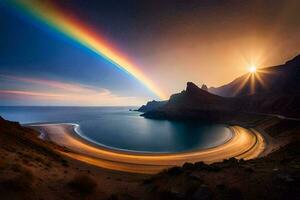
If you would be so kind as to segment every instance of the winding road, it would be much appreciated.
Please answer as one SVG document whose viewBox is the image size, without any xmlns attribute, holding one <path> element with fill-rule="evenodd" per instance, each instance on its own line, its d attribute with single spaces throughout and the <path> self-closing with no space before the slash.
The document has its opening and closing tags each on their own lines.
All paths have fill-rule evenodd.
<svg viewBox="0 0 300 200">
<path fill-rule="evenodd" d="M 247 159 L 257 158 L 264 150 L 266 145 L 264 139 L 260 133 L 253 129 L 246 129 L 239 126 L 231 126 L 230 129 L 232 130 L 233 136 L 229 141 L 219 146 L 203 150 L 180 153 L 164 154 L 149 154 L 135 153 L 113 150 L 105 148 L 97 147 L 77 136 L 74 130 L 77 126 L 73 124 L 42 124 L 31 126 L 46 134 L 48 139 L 61 146 L 64 146 L 72 151 L 61 151 L 60 153 L 77 160 L 101 167 L 116 170 L 137 173 L 141 173 L 152 174 L 173 166 L 181 166 L 186 162 L 190 162 L 194 163 L 199 161 L 203 161 L 207 163 L 211 163 L 221 161 L 233 157 Z"/>
</svg>

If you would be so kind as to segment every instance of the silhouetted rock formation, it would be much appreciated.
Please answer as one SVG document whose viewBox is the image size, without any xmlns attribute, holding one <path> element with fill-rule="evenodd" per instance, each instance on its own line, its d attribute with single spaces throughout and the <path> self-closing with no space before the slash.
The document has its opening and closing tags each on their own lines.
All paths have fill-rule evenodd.
<svg viewBox="0 0 300 200">
<path fill-rule="evenodd" d="M 162 106 L 167 102 L 165 101 L 157 101 L 153 100 L 153 101 L 146 102 L 148 103 L 145 105 L 143 105 L 138 109 L 135 111 L 143 112 L 147 112 L 158 108 Z"/>
<path fill-rule="evenodd" d="M 202 90 L 208 91 L 208 89 L 207 85 L 203 84 L 201 87 Z"/>
<path fill-rule="evenodd" d="M 163 108 L 174 108 L 180 106 L 185 108 L 208 109 L 226 109 L 226 106 L 223 105 L 224 98 L 210 93 L 199 88 L 198 86 L 191 82 L 188 82 L 187 85 L 186 90 L 184 90 L 180 93 L 171 95 L 170 99 L 169 100 Z"/>
<path fill-rule="evenodd" d="M 191 119 L 214 120 L 219 120 L 219 116 L 224 117 L 227 112 L 231 113 L 230 105 L 231 101 L 219 96 L 210 93 L 201 89 L 192 82 L 188 82 L 186 89 L 179 93 L 171 95 L 169 101 L 162 106 L 156 109 L 151 110 L 146 112 L 142 115 L 148 118 L 177 119 Z"/>
<path fill-rule="evenodd" d="M 264 69 L 263 72 L 267 75 L 261 75 L 262 81 L 264 81 L 264 88 L 259 84 L 256 85 L 254 89 L 255 93 L 251 95 L 247 93 L 250 87 L 246 82 L 246 85 L 244 89 L 243 87 L 236 97 L 222 97 L 208 92 L 200 88 L 192 82 L 188 82 L 185 90 L 180 93 L 171 95 L 169 101 L 158 107 L 148 110 L 142 115 L 149 118 L 178 119 L 195 119 L 219 121 L 225 121 L 234 119 L 241 115 L 248 117 L 252 115 L 263 114 L 271 114 L 282 115 L 289 117 L 300 118 L 300 56 L 298 56 L 284 65 Z M 237 79 L 231 84 L 223 86 L 224 91 L 232 91 L 243 86 L 242 82 L 246 77 L 243 76 Z M 232 94 L 227 96 L 233 96 L 233 92 Z"/>
<path fill-rule="evenodd" d="M 200 88 L 198 86 L 191 82 L 187 82 L 186 92 L 191 93 L 198 92 Z"/>
</svg>

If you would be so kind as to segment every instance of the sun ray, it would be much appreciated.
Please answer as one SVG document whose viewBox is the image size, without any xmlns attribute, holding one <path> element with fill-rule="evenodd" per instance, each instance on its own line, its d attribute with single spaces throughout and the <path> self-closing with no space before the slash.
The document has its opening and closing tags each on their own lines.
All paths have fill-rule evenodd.
<svg viewBox="0 0 300 200">
<path fill-rule="evenodd" d="M 267 86 L 262 77 L 263 75 L 259 73 L 261 72 L 256 72 L 258 73 L 255 73 L 255 80 L 257 80 L 257 81 L 262 87 L 267 88 Z"/>
<path fill-rule="evenodd" d="M 248 81 L 250 77 L 251 74 L 247 74 L 247 76 L 246 77 L 236 90 L 234 91 L 233 95 L 236 96 L 244 87 Z"/>
</svg>

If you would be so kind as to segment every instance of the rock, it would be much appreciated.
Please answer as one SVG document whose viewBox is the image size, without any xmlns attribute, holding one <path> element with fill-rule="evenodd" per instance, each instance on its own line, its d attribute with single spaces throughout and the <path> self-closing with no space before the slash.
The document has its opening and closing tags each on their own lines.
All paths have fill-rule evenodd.
<svg viewBox="0 0 300 200">
<path fill-rule="evenodd" d="M 237 158 L 231 157 L 233 158 L 225 159 L 223 163 L 230 166 L 238 166 L 239 162 L 239 160 L 235 159 Z"/>
<path fill-rule="evenodd" d="M 125 193 L 119 193 L 117 194 L 113 194 L 107 199 L 110 200 L 132 200 L 137 199 L 133 197 L 129 194 Z"/>
<path fill-rule="evenodd" d="M 197 85 L 191 82 L 187 82 L 186 92 L 189 93 L 193 93 L 199 91 L 200 89 Z"/>
<path fill-rule="evenodd" d="M 165 200 L 163 199 L 170 200 L 168 199 L 173 200 L 185 200 L 184 194 L 170 191 L 160 191 L 156 193 L 158 194 L 157 195 L 160 197 L 157 199 L 161 200 Z"/>
<path fill-rule="evenodd" d="M 226 194 L 228 200 L 229 199 L 234 199 L 238 200 L 240 199 L 244 199 L 241 191 L 237 188 L 230 188 L 226 191 L 227 195 Z"/>
<path fill-rule="evenodd" d="M 169 192 L 172 197 L 172 199 L 184 199 L 185 194 L 184 193 L 181 188 L 179 188 L 176 186 L 172 187 L 171 187 Z"/>
<path fill-rule="evenodd" d="M 183 173 L 183 169 L 179 167 L 173 167 L 167 170 L 167 174 L 172 175 L 178 175 Z"/>
<path fill-rule="evenodd" d="M 284 182 L 289 183 L 293 182 L 294 180 L 289 174 L 283 173 L 279 173 L 281 174 L 277 174 L 276 177 L 278 179 Z"/>
<path fill-rule="evenodd" d="M 194 164 L 197 169 L 205 169 L 209 166 L 208 165 L 201 161 L 202 162 L 197 162 Z"/>
<path fill-rule="evenodd" d="M 196 181 L 202 182 L 201 176 L 200 175 L 195 173 L 192 173 L 188 175 L 189 178 Z"/>
<path fill-rule="evenodd" d="M 220 184 L 216 185 L 216 188 L 220 190 L 225 190 L 226 189 L 226 185 L 222 183 L 223 184 Z"/>
<path fill-rule="evenodd" d="M 200 200 L 198 199 L 204 200 L 208 200 L 212 199 L 212 193 L 206 185 L 203 185 L 201 186 L 193 193 L 192 198 L 194 200 Z"/>
<path fill-rule="evenodd" d="M 214 165 L 208 165 L 201 161 L 202 162 L 196 162 L 194 165 L 196 169 L 201 170 L 214 171 L 214 172 L 222 170 L 220 168 Z"/>
<path fill-rule="evenodd" d="M 141 112 L 146 112 L 154 110 L 161 107 L 166 104 L 166 101 L 157 101 L 153 100 L 153 101 L 146 102 L 148 103 L 146 105 L 142 105 L 139 109 L 135 110 Z"/>
<path fill-rule="evenodd" d="M 203 84 L 201 87 L 202 90 L 207 91 L 208 91 L 208 89 L 207 85 Z"/>
<path fill-rule="evenodd" d="M 253 173 L 255 171 L 250 167 L 246 167 L 245 170 L 246 172 Z"/>
<path fill-rule="evenodd" d="M 195 168 L 193 164 L 191 163 L 184 163 L 183 168 L 185 170 L 191 170 Z"/>
</svg>

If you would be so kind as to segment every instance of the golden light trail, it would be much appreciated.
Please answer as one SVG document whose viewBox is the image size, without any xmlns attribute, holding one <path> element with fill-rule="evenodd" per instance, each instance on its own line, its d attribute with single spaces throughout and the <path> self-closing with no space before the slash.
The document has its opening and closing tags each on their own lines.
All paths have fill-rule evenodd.
<svg viewBox="0 0 300 200">
<path fill-rule="evenodd" d="M 63 154 L 72 158 L 97 166 L 110 169 L 129 172 L 152 174 L 173 166 L 180 166 L 187 162 L 195 162 L 202 161 L 209 163 L 220 161 L 233 157 L 247 159 L 251 159 L 260 155 L 264 150 L 265 142 L 258 132 L 257 132 L 237 126 L 230 127 L 233 133 L 232 139 L 219 146 L 207 149 L 181 153 L 163 154 L 148 154 L 120 151 L 94 146 L 84 140 L 79 139 L 75 132 L 71 129 L 79 125 L 71 124 L 42 124 L 33 126 L 36 129 L 45 131 L 47 133 L 50 140 L 73 151 L 74 152 L 69 152 L 59 151 Z"/>
</svg>

